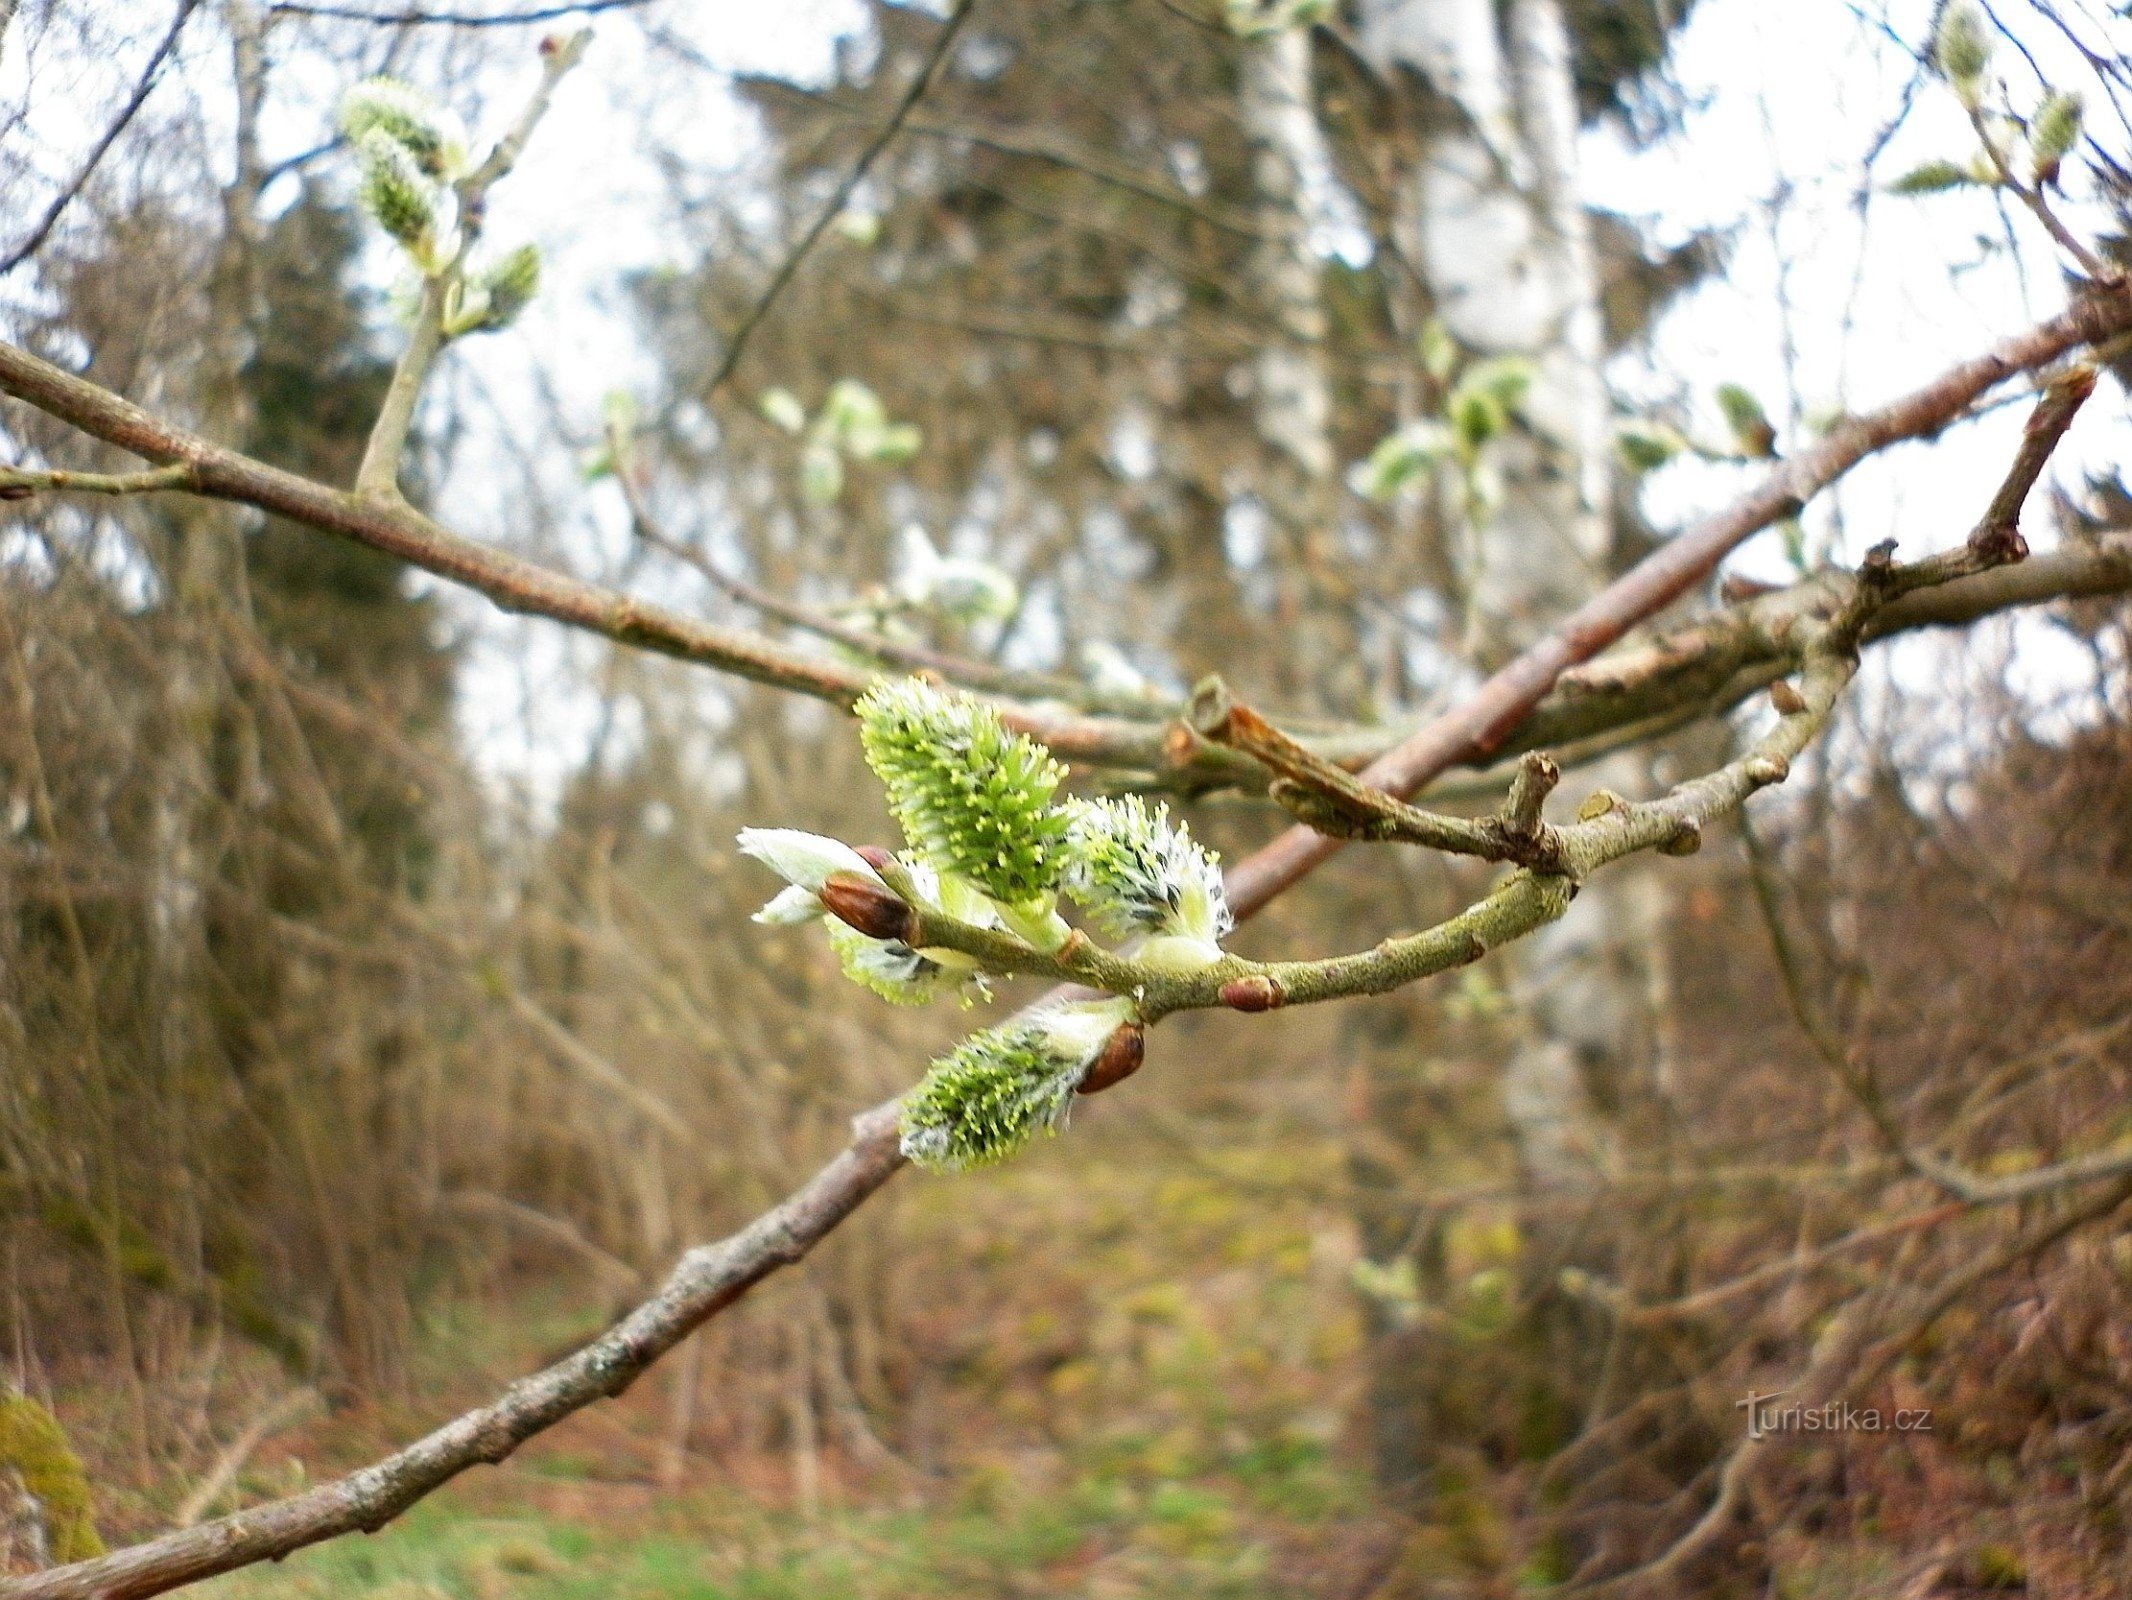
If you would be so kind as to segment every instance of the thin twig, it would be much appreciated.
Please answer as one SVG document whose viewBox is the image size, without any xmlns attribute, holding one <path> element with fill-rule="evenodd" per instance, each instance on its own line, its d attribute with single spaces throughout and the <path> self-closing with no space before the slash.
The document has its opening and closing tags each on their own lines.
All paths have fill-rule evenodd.
<svg viewBox="0 0 2132 1600">
<path fill-rule="evenodd" d="M 302 0 L 279 0 L 268 7 L 268 14 L 350 21 L 396 27 L 435 25 L 470 28 L 530 25 L 569 17 L 643 7 L 657 0 L 585 0 L 519 11 L 491 14 L 407 9 L 396 12 L 377 12 L 355 7 L 307 3 Z"/>
<path fill-rule="evenodd" d="M 0 501 L 21 500 L 42 492 L 73 493 L 119 496 L 150 492 L 198 489 L 194 472 L 188 464 L 181 463 L 129 473 L 107 474 L 66 470 L 0 468 Z"/>
<path fill-rule="evenodd" d="M 475 1463 L 501 1461 L 525 1440 L 604 1395 L 618 1393 L 689 1332 L 779 1267 L 795 1262 L 901 1167 L 898 1106 L 890 1101 L 855 1120 L 853 1142 L 802 1189 L 723 1242 L 689 1251 L 659 1294 L 591 1345 L 371 1467 L 288 1499 L 85 1562 L 0 1585 L 9 1600 L 132 1600 L 282 1555 L 359 1528 L 375 1529 Z M 1571 862 L 1580 873 L 1639 849 L 1669 847 L 1768 784 L 1781 781 L 1793 757 L 1818 733 L 1855 668 L 1857 643 L 1875 609 L 1911 588 L 1949 581 L 2011 558 L 2005 541 L 1980 541 L 1903 570 L 1877 559 L 1806 646 L 1799 706 L 1743 756 L 1651 803 L 1618 807 L 1561 830 Z M 1480 905 L 1429 932 L 1349 958 L 1239 968 L 1265 981 L 1274 1002 L 1376 992 L 1474 958 L 1494 933 L 1528 931 L 1567 907 L 1567 881 L 1521 871 Z M 1250 916 L 1324 857 L 1260 871 L 1279 843 L 1245 862 L 1231 878 L 1250 893 L 1231 895 L 1242 916 Z M 1632 574 L 1618 604 L 1662 604 L 1666 585 Z M 22 353 L 0 344 L 0 384 L 16 390 L 27 359 Z M 1945 380 L 1925 393 L 1941 404 L 1962 404 L 1961 385 Z M 1164 996 L 1203 1004 L 1230 1004 L 1218 982 L 1210 995 Z M 1445 736 L 1424 729 L 1418 750 L 1442 749 Z M 1456 714 L 1442 721 L 1462 739 L 1473 736 Z M 1913 411 L 1884 413 L 1882 426 L 1894 428 Z M 66 378 L 58 393 L 78 398 L 77 380 Z"/>
<path fill-rule="evenodd" d="M 444 324 L 447 296 L 462 279 L 471 253 L 481 233 L 489 191 L 510 172 L 551 102 L 557 84 L 580 61 L 591 36 L 587 29 L 574 34 L 541 42 L 542 79 L 515 122 L 482 162 L 457 181 L 454 186 L 458 243 L 448 263 L 425 274 L 409 340 L 396 364 L 366 444 L 354 481 L 356 495 L 369 499 L 400 500 L 400 466 L 419 400 L 432 368 L 449 339 Z"/>
<path fill-rule="evenodd" d="M 932 85 L 965 24 L 976 9 L 979 0 L 962 0 L 943 24 L 923 64 L 886 121 L 862 151 L 814 221 L 787 254 L 765 288 L 728 337 L 724 354 L 702 391 L 701 399 L 716 393 L 734 373 L 750 339 L 790 283 L 804 260 L 849 202 L 879 156 L 884 152 Z"/>
<path fill-rule="evenodd" d="M 194 1526 L 225 1492 L 260 1443 L 320 1402 L 316 1391 L 305 1386 L 291 1391 L 260 1412 L 217 1457 L 198 1485 L 183 1500 L 172 1516 L 172 1527 L 182 1530 Z"/>
<path fill-rule="evenodd" d="M 1553 836 L 1539 820 L 1538 807 L 1560 772 L 1545 756 L 1528 756 L 1518 771 L 1511 798 L 1501 816 L 1476 821 L 1427 811 L 1378 789 L 1312 751 L 1233 698 L 1220 677 L 1209 677 L 1196 688 L 1187 714 L 1191 726 L 1202 738 L 1248 755 L 1274 774 L 1268 793 L 1280 805 L 1316 832 L 1338 839 L 1407 843 L 1490 861 L 1513 861 L 1545 871 L 1561 871 L 1562 857 Z"/>
<path fill-rule="evenodd" d="M 49 204 L 22 243 L 0 261 L 0 277 L 12 272 L 39 251 L 65 210 L 81 192 L 109 150 L 137 114 L 152 91 L 189 18 L 196 9 L 200 0 L 180 0 L 176 15 L 150 57 L 126 104 L 94 145 L 76 173 Z"/>
</svg>

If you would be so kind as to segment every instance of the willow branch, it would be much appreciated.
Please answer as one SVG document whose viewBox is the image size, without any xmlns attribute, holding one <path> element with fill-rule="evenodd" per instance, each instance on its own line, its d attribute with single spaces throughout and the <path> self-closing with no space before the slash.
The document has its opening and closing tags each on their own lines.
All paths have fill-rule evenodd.
<svg viewBox="0 0 2132 1600">
<path fill-rule="evenodd" d="M 1278 804 L 1316 832 L 1339 839 L 1408 843 L 1490 861 L 1513 861 L 1552 872 L 1564 869 L 1551 832 L 1539 821 L 1539 806 L 1561 774 L 1550 758 L 1529 753 L 1520 764 L 1502 815 L 1479 821 L 1427 811 L 1375 787 L 1320 756 L 1232 697 L 1218 676 L 1199 684 L 1187 712 L 1189 724 L 1202 738 L 1249 756 L 1273 774 L 1268 793 Z"/>
<path fill-rule="evenodd" d="M 2085 274 L 2099 282 L 2121 282 L 2124 274 L 2073 233 L 2049 203 L 2040 182 L 2033 186 L 2023 184 L 2015 175 L 1986 122 L 1982 105 L 1972 103 L 1968 108 L 1969 120 L 2001 186 L 2010 192 L 2034 215 L 2054 241 L 2071 256 Z"/>
<path fill-rule="evenodd" d="M 1545 830 L 1548 866 L 1515 871 L 1467 910 L 1425 931 L 1391 939 L 1357 954 L 1305 961 L 1255 962 L 1232 955 L 1201 970 L 1180 975 L 1104 950 L 1077 932 L 1053 952 L 1039 952 L 1003 929 L 983 928 L 923 908 L 892 864 L 883 871 L 901 901 L 851 882 L 867 913 L 846 918 L 870 936 L 960 952 L 997 973 L 1048 977 L 1133 998 L 1150 1024 L 1173 1012 L 1221 1007 L 1253 1012 L 1379 994 L 1471 962 L 1565 914 L 1584 877 L 1641 850 L 1685 855 L 1699 848 L 1705 827 L 1788 775 L 1793 762 L 1820 733 L 1857 668 L 1857 641 L 1873 611 L 1895 596 L 2021 557 L 2019 540 L 1979 540 L 1905 568 L 1892 564 L 1884 549 L 1873 552 L 1831 617 L 1804 624 L 1804 664 L 1798 687 L 1787 696 L 1773 729 L 1732 760 L 1652 801 L 1634 804 L 1602 792 L 1578 822 Z M 1523 775 L 1501 822 L 1539 834 L 1538 803 L 1553 785 L 1551 763 L 1533 762 Z"/>
<path fill-rule="evenodd" d="M 62 470 L 0 468 L 0 501 L 24 500 L 42 492 L 71 493 L 116 496 L 196 488 L 192 468 L 182 463 L 141 471 L 111 474 Z"/>
<path fill-rule="evenodd" d="M 802 1189 L 726 1240 L 690 1251 L 658 1294 L 590 1345 L 375 1465 L 296 1496 L 105 1556 L 0 1585 L 9 1600 L 136 1600 L 360 1529 L 375 1530 L 463 1470 L 506 1458 L 521 1442 L 602 1397 L 620 1392 L 673 1345 L 764 1277 L 800 1258 L 902 1165 L 895 1101 L 856 1118 L 853 1141 Z M 1857 644 L 1875 612 L 1910 592 L 1982 572 L 2019 555 L 2013 540 L 1982 540 L 1905 570 L 1880 557 L 1853 581 L 1830 620 L 1813 624 L 1796 707 L 1744 756 L 1647 804 L 1623 804 L 1560 831 L 1571 874 L 1514 873 L 1477 906 L 1430 931 L 1330 962 L 1246 964 L 1234 959 L 1145 1000 L 1153 1011 L 1193 1004 L 1260 1009 L 1276 1004 L 1374 992 L 1476 959 L 1491 943 L 1537 927 L 1566 909 L 1576 877 L 1641 848 L 1680 848 L 1699 839 L 1703 822 L 1787 774 L 1790 761 L 1823 724 L 1855 665 Z M 1624 629 L 1693 582 L 1699 561 L 1773 507 L 1766 496 L 1682 539 L 1690 555 L 1659 553 L 1618 581 L 1559 632 L 1487 682 L 1472 710 L 1441 719 L 1363 775 L 1370 782 L 1412 788 L 1476 745 L 1487 751 L 1539 699 L 1582 644 L 1615 623 Z M 349 498 L 192 440 L 193 452 L 141 447 L 171 437 L 168 428 L 124 401 L 9 346 L 0 345 L 0 386 L 143 456 L 192 463 L 208 485 L 241 480 L 346 518 Z M 1230 901 L 1240 916 L 1251 916 L 1338 847 L 1302 829 L 1304 851 L 1287 849 L 1293 833 L 1243 862 L 1231 876 Z M 1897 437 L 1934 405 L 1955 406 L 2034 345 L 2015 342 L 1879 415 L 1870 427 Z M 459 539 L 407 509 L 356 507 L 488 562 L 512 560 Z M 1816 470 L 1831 475 L 1873 447 L 1870 431 L 1818 459 Z M 518 562 L 515 569 L 568 592 L 586 587 Z M 2076 340 L 2093 324 L 2075 320 L 2048 336 Z M 2122 298 L 2112 315 L 2132 322 Z"/>
<path fill-rule="evenodd" d="M 1979 396 L 2021 371 L 2032 370 L 2132 326 L 2132 295 L 2116 286 L 2077 299 L 2067 311 L 1949 369 L 1930 383 L 1881 408 L 1850 418 L 1810 448 L 1778 464 L 1754 490 L 1667 541 L 1487 680 L 1459 709 L 1429 724 L 1362 771 L 1362 780 L 1404 799 L 1455 765 L 1482 763 L 1493 756 L 1566 670 L 1594 657 L 1638 624 L 1704 581 L 1726 555 L 1754 533 L 1798 512 L 1808 499 L 1867 457 L 1902 439 L 1930 434 Z M 1230 887 L 1231 903 L 1260 904 L 1342 849 L 1342 842 L 1299 826 L 1251 859 Z"/>
<path fill-rule="evenodd" d="M 1544 715 L 1526 727 L 1559 679 L 1702 581 L 1724 555 L 1866 457 L 1900 440 L 1928 435 L 2006 378 L 2049 363 L 2073 348 L 2132 329 L 2132 293 L 2117 289 L 2080 298 L 2069 310 L 2006 341 L 1890 405 L 1851 419 L 1809 450 L 1775 467 L 1759 487 L 1661 547 L 1485 683 L 1473 699 L 1382 753 L 1383 733 L 1364 729 L 1311 740 L 1312 747 L 1337 763 L 1374 761 L 1360 774 L 1365 782 L 1404 799 L 1454 766 L 1484 766 L 1506 750 L 1581 736 L 1648 717 L 1654 708 L 1640 701 L 1608 708 L 1576 707 L 1579 728 Z M 13 345 L 0 344 L 0 390 L 107 443 L 161 465 L 188 465 L 195 493 L 249 505 L 355 541 L 481 593 L 508 612 L 542 616 L 615 640 L 849 707 L 873 675 L 784 646 L 750 631 L 715 627 L 469 540 L 393 498 L 367 499 L 291 474 L 199 437 Z M 999 707 L 1010 726 L 1043 740 L 1066 760 L 1144 775 L 1151 785 L 1196 790 L 1257 781 L 1258 764 L 1174 724 L 1086 716 L 1008 702 Z M 1231 901 L 1255 909 L 1341 847 L 1300 826 L 1239 869 Z M 2069 593 L 2125 586 L 2123 559 L 2114 555 L 2056 571 Z M 2048 597 L 2047 587 L 1989 592 L 1988 605 Z M 1919 599 L 1953 609 L 1960 603 L 1936 591 Z M 1942 613 L 1901 625 L 1956 619 Z"/>
<path fill-rule="evenodd" d="M 510 172 L 551 103 L 556 85 L 580 61 L 591 36 L 586 30 L 573 35 L 548 39 L 541 46 L 542 72 L 540 83 L 514 123 L 485 159 L 454 185 L 458 242 L 448 263 L 424 276 L 407 344 L 397 362 L 355 476 L 355 493 L 366 498 L 398 499 L 400 467 L 417 405 L 434 363 L 446 344 L 445 311 L 449 290 L 463 278 L 467 261 L 482 229 L 488 192 Z"/>
<path fill-rule="evenodd" d="M 726 1241 L 689 1252 L 657 1296 L 583 1350 L 371 1467 L 297 1496 L 108 1555 L 0 1587 L 13 1600 L 135 1600 L 351 1531 L 376 1529 L 444 1482 L 476 1464 L 503 1460 L 523 1441 L 599 1398 L 617 1394 L 688 1332 L 778 1267 L 794 1262 L 898 1168 L 897 1107 L 891 1102 L 857 1119 L 854 1142 L 802 1190 Z M 908 929 L 917 938 L 955 937 L 1007 969 L 1139 984 L 1152 1017 L 1166 1010 L 1236 1003 L 1239 979 L 1271 992 L 1275 1004 L 1371 993 L 1475 959 L 1493 943 L 1533 929 L 1567 909 L 1572 879 L 1520 870 L 1475 907 L 1430 931 L 1330 962 L 1228 963 L 1182 980 L 1143 972 L 1079 939 L 1050 957 L 977 942 L 993 933 L 942 920 Z M 1849 608 L 1830 623 L 1810 659 L 1798 708 L 1742 758 L 1647 805 L 1627 806 L 1561 830 L 1568 855 L 1580 873 L 1640 849 L 1675 844 L 1709 818 L 1783 776 L 1789 762 L 1822 725 L 1855 664 L 1855 638 L 1877 596 L 1912 581 L 1909 574 L 1890 569 L 1861 577 Z M 1937 564 L 1950 570 L 1967 551 Z"/>
</svg>

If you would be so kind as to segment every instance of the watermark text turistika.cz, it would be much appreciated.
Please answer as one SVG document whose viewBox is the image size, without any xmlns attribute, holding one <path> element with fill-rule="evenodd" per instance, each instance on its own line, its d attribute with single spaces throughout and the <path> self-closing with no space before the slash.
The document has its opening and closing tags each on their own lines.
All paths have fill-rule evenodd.
<svg viewBox="0 0 2132 1600">
<path fill-rule="evenodd" d="M 1744 1399 L 1735 1402 L 1735 1408 L 1746 1410 L 1748 1438 L 1758 1439 L 1775 1434 L 1812 1433 L 1928 1433 L 1932 1431 L 1930 1408 L 1901 1408 L 1892 1410 L 1833 1401 L 1816 1406 L 1779 1404 L 1785 1390 L 1766 1395 L 1750 1391 Z"/>
</svg>

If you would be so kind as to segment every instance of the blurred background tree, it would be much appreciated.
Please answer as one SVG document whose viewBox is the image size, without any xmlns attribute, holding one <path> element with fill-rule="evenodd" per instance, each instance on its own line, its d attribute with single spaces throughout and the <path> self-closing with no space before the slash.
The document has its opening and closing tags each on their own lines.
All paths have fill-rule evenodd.
<svg viewBox="0 0 2132 1600">
<path fill-rule="evenodd" d="M 1154 1075 L 1080 1111 L 1075 1137 L 996 1174 L 898 1185 L 795 1272 L 696 1334 L 660 1379 L 383 1546 L 239 1588 L 559 1593 L 587 1571 L 652 1592 L 1488 1594 L 1631 1572 L 1694 1529 L 1740 1451 L 1739 1394 L 1810 1370 L 1832 1327 L 1923 1319 L 1872 1393 L 1933 1411 L 1932 1440 L 1843 1437 L 1782 1461 L 1682 1580 L 1727 1592 L 2115 1591 L 2127 1562 L 2124 1218 L 2093 1189 L 1987 1206 L 1934 1188 L 1838 1081 L 1860 1067 L 1916 1146 L 1999 1179 L 2114 1145 L 2126 1066 L 2123 614 L 2100 599 L 1944 648 L 1929 697 L 1885 675 L 1746 840 L 1596 878 L 1564 922 L 1446 982 L 1290 1018 L 1183 1017 L 1162 1030 Z M 1712 472 L 1812 443 L 1799 393 L 1732 402 L 1711 434 L 1710 369 L 1667 370 L 1658 338 L 1675 300 L 1728 273 L 1740 231 L 1596 209 L 1582 165 L 1596 148 L 1678 140 L 1693 109 L 1667 54 L 1723 3 L 986 1 L 970 16 L 872 0 L 841 15 L 823 72 L 736 69 L 730 8 L 649 4 L 601 21 L 602 72 L 655 188 L 662 247 L 588 334 L 559 319 L 449 357 L 420 415 L 411 493 L 479 536 L 720 619 L 805 638 L 819 621 L 982 662 L 1098 708 L 1172 703 L 1208 671 L 1298 732 L 1367 742 L 1439 711 L 1684 521 L 1617 446 L 1622 424 Z M 8 1382 L 64 1422 L 115 1539 L 285 1491 L 596 1329 L 691 1244 L 737 1228 L 809 1172 L 855 1108 L 903 1088 L 967 1020 L 882 1009 L 801 934 L 746 923 L 765 886 L 729 841 L 765 821 L 862 841 L 892 836 L 847 724 L 815 705 L 635 651 L 501 627 L 387 557 L 290 522 L 176 499 L 12 503 L 0 546 L 8 714 L 0 719 L 0 1195 Z M 388 70 L 501 127 L 538 30 L 236 4 L 181 12 L 170 64 L 54 232 L 10 281 L 9 336 L 270 462 L 337 485 L 352 481 L 403 335 L 330 127 L 339 89 Z M 1251 955 L 1352 948 L 1441 919 L 1489 881 L 1472 863 L 1356 850 L 1239 937 Z M 140 63 L 163 24 L 29 0 L 0 21 L 0 62 Z M 1724 700 L 1575 776 L 1632 795 L 1723 760 L 1754 716 Z M 1232 859 L 1287 820 L 1267 803 L 1162 770 L 1095 778 L 1156 787 Z M 548 125 L 513 184 L 550 232 L 597 233 L 613 201 L 541 175 L 567 138 Z M 36 214 L 53 92 L 0 76 L 17 114 L 4 182 Z M 2087 81 L 2102 215 L 2122 59 L 2096 49 Z M 108 465 L 48 419 L 8 409 L 13 458 Z M 2063 537 L 2115 538 L 2123 502 L 2095 484 L 2066 487 Z M 684 114 L 716 95 L 749 131 L 744 174 Z M 1917 99 L 1932 18 L 1884 18 Z M 2025 44 L 2088 26 L 2042 6 L 2007 24 Z M 1846 177 L 1874 194 L 1877 126 L 1859 123 Z M 797 244 L 893 125 L 818 245 Z M 2048 263 L 2025 233 L 1979 260 Z M 1956 537 L 1919 520 L 1906 553 Z M 586 353 L 624 327 L 626 362 Z"/>
</svg>

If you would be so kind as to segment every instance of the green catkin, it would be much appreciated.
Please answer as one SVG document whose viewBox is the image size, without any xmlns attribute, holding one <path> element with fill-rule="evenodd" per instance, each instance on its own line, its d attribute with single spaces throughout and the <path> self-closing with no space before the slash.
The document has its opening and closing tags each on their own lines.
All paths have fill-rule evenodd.
<svg viewBox="0 0 2132 1600">
<path fill-rule="evenodd" d="M 381 75 L 360 82 L 342 98 L 338 119 L 342 133 L 352 142 L 360 144 L 365 136 L 376 131 L 403 148 L 427 176 L 446 177 L 459 154 L 453 139 L 428 97 L 407 83 Z"/>
<path fill-rule="evenodd" d="M 1130 1001 L 1116 1000 L 1091 1004 L 1052 1006 L 971 1036 L 936 1062 L 905 1101 L 900 1115 L 903 1153 L 920 1166 L 936 1171 L 959 1172 L 996 1164 L 1011 1157 L 1039 1134 L 1057 1131 L 1066 1121 L 1075 1090 L 1115 1030 L 1135 1016 Z"/>
<path fill-rule="evenodd" d="M 970 880 L 1002 904 L 1019 907 L 1041 902 L 1056 889 L 1063 865 L 1067 819 L 1051 803 L 1065 771 L 1041 744 L 1006 730 L 994 711 L 966 695 L 946 693 L 914 678 L 876 686 L 856 704 L 866 759 L 885 787 L 891 809 L 910 842 L 938 869 Z"/>
</svg>

